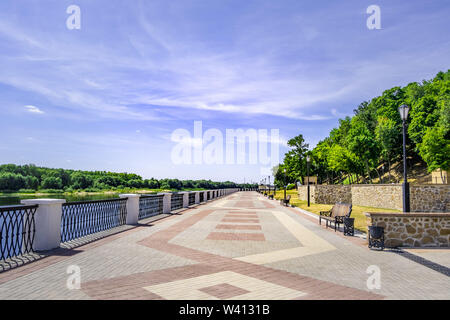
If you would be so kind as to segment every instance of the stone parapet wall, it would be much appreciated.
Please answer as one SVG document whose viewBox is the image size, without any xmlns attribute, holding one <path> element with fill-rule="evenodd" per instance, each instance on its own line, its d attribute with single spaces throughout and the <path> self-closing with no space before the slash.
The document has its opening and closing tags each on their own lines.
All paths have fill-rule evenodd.
<svg viewBox="0 0 450 320">
<path fill-rule="evenodd" d="M 410 185 L 410 207 L 411 211 L 416 212 L 450 212 L 450 185 Z"/>
<path fill-rule="evenodd" d="M 369 225 L 383 227 L 385 232 L 385 243 L 386 247 L 450 247 L 450 213 L 370 213 L 363 213 L 369 217 Z"/>
<path fill-rule="evenodd" d="M 396 184 L 383 185 L 381 184 L 372 184 L 368 185 L 352 185 L 351 190 L 352 204 L 354 205 L 388 209 L 394 209 L 401 210 L 403 209 L 402 198 L 402 185 Z"/>
</svg>

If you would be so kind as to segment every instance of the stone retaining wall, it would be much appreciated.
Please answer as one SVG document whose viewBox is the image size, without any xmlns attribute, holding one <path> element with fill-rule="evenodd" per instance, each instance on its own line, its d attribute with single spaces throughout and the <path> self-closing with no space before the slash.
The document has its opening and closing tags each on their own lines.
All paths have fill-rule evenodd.
<svg viewBox="0 0 450 320">
<path fill-rule="evenodd" d="M 351 185 L 310 185 L 310 199 L 311 203 L 330 204 L 334 204 L 338 202 L 351 203 Z M 299 186 L 298 191 L 299 199 L 307 201 L 307 186 Z"/>
<path fill-rule="evenodd" d="M 352 185 L 351 190 L 352 204 L 354 205 L 388 209 L 394 209 L 401 210 L 403 209 L 402 198 L 402 185 L 394 184 L 390 184 L 386 185 L 378 184 L 365 185 L 361 184 L 362 185 Z"/>
<path fill-rule="evenodd" d="M 316 203 L 329 204 L 334 204 L 338 202 L 347 203 L 351 204 L 352 200 L 351 185 L 317 185 L 315 193 L 315 199 Z"/>
<path fill-rule="evenodd" d="M 360 184 L 358 185 L 310 185 L 311 203 L 330 204 L 334 204 L 338 202 L 351 203 L 354 205 L 388 209 L 403 210 L 402 197 L 402 184 L 374 184 L 366 185 Z M 450 185 L 410 185 L 410 208 L 411 212 L 450 212 Z M 298 189 L 299 199 L 307 201 L 307 186 L 300 186 Z"/>
<path fill-rule="evenodd" d="M 305 185 L 301 185 L 303 186 L 298 187 L 298 196 L 299 200 L 307 201 L 307 186 Z M 311 203 L 316 203 L 315 200 L 315 192 L 316 186 L 314 185 L 310 185 L 310 199 Z"/>
<path fill-rule="evenodd" d="M 450 212 L 450 185 L 410 185 L 410 208 L 412 212 Z"/>
<path fill-rule="evenodd" d="M 369 218 L 368 225 L 379 226 L 384 228 L 385 232 L 385 243 L 386 247 L 450 247 L 450 213 L 370 213 L 363 213 Z"/>
</svg>

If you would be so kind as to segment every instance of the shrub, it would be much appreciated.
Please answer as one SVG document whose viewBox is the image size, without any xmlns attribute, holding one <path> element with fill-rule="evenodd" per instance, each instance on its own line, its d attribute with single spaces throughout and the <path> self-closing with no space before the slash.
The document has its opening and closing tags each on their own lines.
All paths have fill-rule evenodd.
<svg viewBox="0 0 450 320">
<path fill-rule="evenodd" d="M 38 191 L 41 193 L 61 193 L 65 190 L 59 189 L 53 189 L 49 188 L 51 189 L 42 189 Z"/>
<path fill-rule="evenodd" d="M 288 184 L 287 186 L 287 190 L 291 190 L 296 188 L 296 185 L 294 184 Z"/>
<path fill-rule="evenodd" d="M 17 191 L 20 193 L 35 193 L 36 191 L 32 189 L 21 189 Z"/>
</svg>

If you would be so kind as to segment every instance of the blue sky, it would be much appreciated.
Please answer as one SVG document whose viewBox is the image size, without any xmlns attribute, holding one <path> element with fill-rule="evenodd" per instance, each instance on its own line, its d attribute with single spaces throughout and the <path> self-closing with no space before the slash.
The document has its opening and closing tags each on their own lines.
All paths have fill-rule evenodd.
<svg viewBox="0 0 450 320">
<path fill-rule="evenodd" d="M 449 1 L 352 1 L 263 1 L 205 0 L 201 1 L 35 0 L 2 0 L 0 8 L 0 163 L 34 164 L 44 166 L 91 170 L 106 170 L 138 173 L 144 177 L 246 181 L 261 181 L 260 165 L 176 165 L 171 160 L 171 151 L 175 145 L 170 134 L 179 127 L 193 132 L 193 121 L 202 121 L 204 129 L 215 128 L 224 133 L 227 128 L 280 129 L 279 149 L 281 157 L 287 150 L 285 141 L 301 132 L 312 146 L 325 137 L 341 118 L 351 114 L 358 104 L 380 94 L 390 87 L 431 78 L 439 71 L 450 67 Z M 74 4 L 81 8 L 81 30 L 70 30 L 66 27 L 67 7 Z M 381 30 L 368 30 L 366 8 L 374 3 L 381 8 Z"/>
</svg>

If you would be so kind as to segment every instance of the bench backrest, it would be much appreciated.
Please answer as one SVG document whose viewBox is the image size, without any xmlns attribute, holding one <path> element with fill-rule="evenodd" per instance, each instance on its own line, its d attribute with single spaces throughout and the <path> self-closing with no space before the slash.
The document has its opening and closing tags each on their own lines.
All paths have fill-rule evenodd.
<svg viewBox="0 0 450 320">
<path fill-rule="evenodd" d="M 349 217 L 351 213 L 352 208 L 352 204 L 338 203 L 334 205 L 331 211 L 331 217 L 341 216 L 345 216 Z"/>
</svg>

